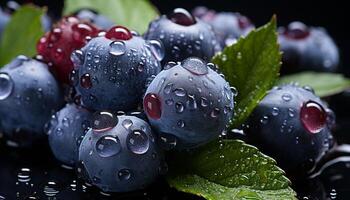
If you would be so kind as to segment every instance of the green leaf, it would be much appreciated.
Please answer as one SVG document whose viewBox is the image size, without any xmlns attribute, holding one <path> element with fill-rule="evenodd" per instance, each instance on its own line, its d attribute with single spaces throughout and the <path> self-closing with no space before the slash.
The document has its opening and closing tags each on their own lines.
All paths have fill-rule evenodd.
<svg viewBox="0 0 350 200">
<path fill-rule="evenodd" d="M 122 25 L 142 33 L 147 29 L 149 22 L 158 16 L 158 12 L 155 7 L 150 4 L 148 0 L 65 0 L 65 6 L 64 11 L 65 15 L 71 14 L 79 9 L 84 8 L 88 8 L 93 9 L 111 19 L 118 25 Z"/>
<path fill-rule="evenodd" d="M 347 89 L 350 89 L 350 79 L 345 78 L 342 74 L 327 73 L 313 72 L 304 72 L 296 74 L 295 74 L 282 77 L 281 78 L 278 82 L 278 84 L 290 83 L 295 82 L 293 83 L 297 83 L 302 86 L 311 86 L 315 91 L 316 95 L 320 96 L 321 97 L 325 97 L 333 95 L 341 92 Z"/>
<path fill-rule="evenodd" d="M 291 199 L 295 199 L 295 192 L 289 187 L 290 181 L 284 176 L 284 172 L 276 166 L 276 162 L 272 159 L 259 152 L 257 148 L 238 140 L 224 140 L 220 142 L 219 141 L 213 142 L 190 153 L 184 153 L 176 156 L 175 161 L 181 161 L 180 165 L 175 163 L 174 166 L 170 165 L 170 174 L 167 179 L 170 185 L 178 190 L 196 195 L 201 196 L 209 200 L 219 200 L 248 199 L 263 200 L 267 199 L 272 200 Z"/>
<path fill-rule="evenodd" d="M 0 43 L 0 66 L 4 65 L 11 61 L 12 59 L 21 54 L 30 57 L 34 56 L 36 53 L 36 44 L 39 39 L 44 33 L 41 23 L 41 18 L 44 13 L 44 10 L 30 5 L 24 5 L 19 8 L 14 14 L 11 18 L 4 31 Z"/>
<path fill-rule="evenodd" d="M 237 102 L 235 108 L 235 115 L 233 119 L 232 127 L 237 127 L 243 123 L 259 102 L 265 95 L 267 90 L 269 90 L 275 83 L 279 75 L 279 71 L 281 62 L 281 55 L 277 41 L 276 24 L 276 18 L 274 16 L 269 23 L 264 26 L 253 31 L 244 38 L 240 38 L 236 44 L 225 48 L 222 52 L 218 54 L 212 59 L 213 63 L 217 64 L 225 76 L 228 82 L 237 89 L 238 95 L 235 100 Z"/>
</svg>

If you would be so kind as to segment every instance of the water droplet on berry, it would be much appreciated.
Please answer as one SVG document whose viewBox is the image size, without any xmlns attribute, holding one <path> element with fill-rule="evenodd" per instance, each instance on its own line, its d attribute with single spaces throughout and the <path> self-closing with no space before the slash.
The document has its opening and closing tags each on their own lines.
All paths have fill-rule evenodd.
<svg viewBox="0 0 350 200">
<path fill-rule="evenodd" d="M 317 102 L 311 101 L 307 101 L 302 107 L 300 113 L 300 118 L 301 122 L 306 130 L 311 133 L 317 133 L 321 131 L 325 126 L 327 122 L 327 114 L 323 107 L 319 104 Z"/>
<path fill-rule="evenodd" d="M 80 77 L 80 84 L 83 88 L 88 89 L 92 87 L 92 83 L 91 81 L 90 74 L 86 73 L 84 74 Z"/>
<path fill-rule="evenodd" d="M 164 88 L 164 93 L 166 94 L 170 94 L 170 93 L 172 89 L 173 84 L 172 83 L 168 83 Z"/>
<path fill-rule="evenodd" d="M 167 70 L 177 65 L 177 63 L 175 62 L 169 61 L 171 62 L 169 62 L 164 66 L 164 70 Z"/>
<path fill-rule="evenodd" d="M 121 169 L 120 171 L 119 169 L 118 176 L 119 180 L 125 181 L 130 179 L 131 177 L 131 173 L 129 169 Z"/>
<path fill-rule="evenodd" d="M 260 120 L 261 123 L 263 124 L 267 124 L 269 120 L 268 116 L 263 116 Z"/>
<path fill-rule="evenodd" d="M 178 88 L 174 89 L 173 93 L 174 92 L 176 96 L 182 97 L 186 95 L 186 91 L 182 88 Z"/>
<path fill-rule="evenodd" d="M 186 10 L 182 8 L 177 8 L 173 10 L 173 12 L 167 15 L 167 18 L 173 22 L 177 24 L 185 26 L 189 26 L 195 24 L 196 22 L 195 18 Z"/>
<path fill-rule="evenodd" d="M 118 137 L 114 136 L 102 136 L 96 143 L 96 150 L 98 154 L 102 157 L 109 157 L 113 156 L 117 154 L 121 151 L 121 145 L 119 141 Z"/>
<path fill-rule="evenodd" d="M 59 128 L 57 128 L 55 132 L 56 135 L 59 136 L 63 135 L 64 132 L 63 129 Z"/>
<path fill-rule="evenodd" d="M 148 116 L 154 119 L 159 119 L 161 116 L 161 102 L 157 95 L 157 94 L 152 93 L 148 93 L 145 97 L 143 103 L 144 109 Z"/>
<path fill-rule="evenodd" d="M 128 134 L 127 139 L 127 146 L 130 151 L 136 154 L 143 154 L 147 152 L 149 148 L 149 139 L 145 132 L 144 132 L 140 130 L 135 130 Z"/>
<path fill-rule="evenodd" d="M 59 40 L 62 34 L 62 30 L 59 28 L 54 28 L 49 34 L 49 38 L 50 42 L 55 42 Z"/>
<path fill-rule="evenodd" d="M 80 50 L 76 50 L 72 52 L 71 56 L 71 60 L 75 66 L 76 67 L 78 67 L 82 65 L 84 61 L 84 55 L 82 51 Z"/>
<path fill-rule="evenodd" d="M 102 112 L 97 112 L 93 114 L 91 122 L 92 126 L 93 127 L 91 127 L 94 132 L 104 132 L 109 130 L 116 126 L 118 123 L 118 117 L 109 112 L 101 111 Z"/>
<path fill-rule="evenodd" d="M 79 80 L 78 76 L 78 72 L 76 70 L 72 70 L 69 76 L 69 79 L 72 86 L 76 86 L 77 85 Z"/>
<path fill-rule="evenodd" d="M 169 106 L 174 104 L 174 101 L 171 99 L 168 99 L 164 102 Z"/>
<path fill-rule="evenodd" d="M 183 120 L 179 120 L 177 123 L 177 126 L 181 128 L 184 128 L 185 126 L 185 122 Z"/>
<path fill-rule="evenodd" d="M 132 38 L 132 35 L 130 31 L 126 28 L 122 26 L 114 26 L 116 27 L 112 27 L 107 33 L 106 31 L 105 37 L 112 40 L 128 40 Z"/>
<path fill-rule="evenodd" d="M 10 96 L 13 90 L 14 86 L 14 84 L 10 76 L 6 73 L 1 72 L 0 75 L 0 100 L 3 100 Z"/>
<path fill-rule="evenodd" d="M 220 114 L 220 110 L 221 109 L 215 108 L 211 111 L 210 116 L 213 118 L 215 118 L 219 116 Z"/>
<path fill-rule="evenodd" d="M 272 113 L 273 116 L 277 116 L 279 113 L 279 109 L 277 107 L 273 107 L 271 115 Z"/>
<path fill-rule="evenodd" d="M 182 113 L 183 112 L 185 108 L 183 104 L 184 103 L 178 102 L 176 102 L 175 105 L 175 109 L 177 113 Z"/>
<path fill-rule="evenodd" d="M 161 133 L 159 139 L 159 145 L 160 145 L 162 149 L 169 150 L 174 149 L 176 147 L 177 143 L 177 138 L 173 135 L 165 133 Z"/>
<path fill-rule="evenodd" d="M 309 86 L 303 86 L 302 88 L 306 90 L 307 91 L 311 92 L 311 93 L 315 94 L 315 92 L 313 88 Z"/>
<path fill-rule="evenodd" d="M 198 58 L 189 58 L 183 61 L 181 66 L 186 69 L 193 74 L 198 75 L 204 75 L 208 73 L 208 67 L 206 63 L 202 60 Z"/>
<path fill-rule="evenodd" d="M 130 128 L 133 124 L 133 122 L 129 119 L 125 119 L 124 121 L 123 119 L 122 125 L 125 129 L 129 130 Z"/>
<path fill-rule="evenodd" d="M 162 44 L 162 43 L 157 40 L 152 40 L 148 41 L 148 42 L 150 50 L 157 60 L 160 61 L 164 58 L 165 54 L 165 50 Z"/>
<path fill-rule="evenodd" d="M 290 102 L 288 101 L 292 100 L 292 98 L 291 94 L 287 93 L 285 93 L 282 95 L 282 99 L 287 102 Z"/>
<path fill-rule="evenodd" d="M 188 96 L 187 107 L 193 110 L 197 109 L 197 103 L 194 95 L 189 94 Z"/>
<path fill-rule="evenodd" d="M 114 41 L 110 43 L 110 49 L 109 53 L 113 55 L 118 56 L 125 54 L 126 50 L 126 47 L 124 42 L 120 41 Z"/>
<path fill-rule="evenodd" d="M 97 33 L 97 29 L 87 24 L 83 23 L 77 23 L 72 26 L 73 34 L 73 39 L 76 41 L 83 41 L 85 40 L 87 36 L 96 35 Z"/>
<path fill-rule="evenodd" d="M 201 97 L 201 106 L 203 107 L 207 107 L 209 105 L 209 101 L 204 97 Z"/>
</svg>

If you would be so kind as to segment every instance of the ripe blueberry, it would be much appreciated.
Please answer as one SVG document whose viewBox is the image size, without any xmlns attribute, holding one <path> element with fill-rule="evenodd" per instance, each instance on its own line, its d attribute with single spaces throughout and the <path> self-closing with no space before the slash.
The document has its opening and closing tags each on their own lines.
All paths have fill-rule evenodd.
<svg viewBox="0 0 350 200">
<path fill-rule="evenodd" d="M 192 57 L 185 60 L 180 63 L 169 62 L 161 73 L 158 74 L 148 87 L 143 102 L 144 109 L 152 127 L 159 132 L 160 138 L 164 143 L 166 148 L 176 145 L 177 149 L 192 148 L 205 143 L 215 138 L 222 132 L 232 116 L 234 97 L 229 85 L 220 75 L 208 67 L 207 63 L 201 59 Z"/>
<path fill-rule="evenodd" d="M 75 64 L 78 68 L 74 73 L 72 80 L 74 86 L 81 97 L 82 104 L 90 109 L 99 110 L 122 110 L 127 111 L 137 107 L 137 104 L 141 101 L 147 79 L 159 73 L 161 67 L 159 61 L 161 55 L 157 49 L 159 47 L 157 41 L 146 41 L 138 35 L 132 35 L 130 31 L 124 27 L 120 26 L 116 26 L 111 29 L 103 36 L 97 37 L 93 39 L 84 47 L 80 50 L 73 53 Z"/>
<path fill-rule="evenodd" d="M 217 38 L 220 43 L 222 47 L 228 46 L 236 42 L 236 41 L 240 36 L 244 36 L 248 34 L 251 30 L 255 28 L 251 21 L 247 17 L 240 14 L 241 13 L 225 12 L 221 12 L 217 13 L 204 7 L 198 7 L 194 9 L 193 14 L 197 17 L 208 23 L 212 26 Z"/>
<path fill-rule="evenodd" d="M 171 13 L 160 17 L 152 22 L 151 23 L 148 30 L 145 34 L 145 38 L 148 39 L 160 40 L 163 44 L 165 49 L 165 56 L 162 62 L 163 65 L 169 61 L 181 61 L 186 58 L 192 56 L 196 56 L 208 61 L 212 58 L 216 51 L 220 50 L 214 34 L 210 26 L 193 16 L 187 11 L 181 8 L 177 8 Z"/>
<path fill-rule="evenodd" d="M 144 188 L 155 180 L 161 171 L 161 164 L 163 160 L 162 153 L 155 143 L 155 138 L 149 125 L 144 121 L 138 118 L 131 116 L 116 116 L 107 112 L 101 112 L 93 117 L 92 127 L 85 136 L 81 144 L 79 151 L 80 167 L 79 171 L 86 173 L 92 184 L 107 192 L 126 192 Z"/>
<path fill-rule="evenodd" d="M 268 93 L 255 109 L 248 121 L 247 126 L 247 134 L 254 144 L 262 149 L 266 153 L 276 159 L 279 165 L 290 174 L 298 174 L 299 175 L 308 173 L 313 168 L 315 163 L 319 160 L 332 145 L 332 137 L 330 129 L 334 123 L 334 116 L 332 111 L 315 95 L 310 87 L 301 87 L 291 84 L 274 88 Z"/>
<path fill-rule="evenodd" d="M 20 146 L 27 146 L 44 136 L 44 126 L 54 112 L 59 109 L 63 102 L 63 98 L 58 84 L 55 79 L 47 69 L 47 65 L 38 61 L 30 59 L 24 56 L 19 56 L 3 67 L 0 71 L 0 124 L 1 130 L 11 141 L 15 142 Z"/>
<path fill-rule="evenodd" d="M 73 64 L 71 60 L 71 53 L 75 50 L 79 49 L 84 46 L 89 38 L 97 36 L 99 30 L 94 26 L 86 22 L 82 21 L 75 17 L 66 17 L 53 26 L 51 31 L 47 32 L 37 43 L 37 51 L 42 57 L 45 62 L 52 66 L 51 69 L 59 80 L 64 83 L 68 83 L 69 74 L 73 69 Z"/>
<path fill-rule="evenodd" d="M 312 71 L 329 72 L 333 72 L 337 71 L 339 63 L 339 54 L 338 49 L 334 41 L 328 34 L 324 28 L 318 27 L 309 27 L 301 22 L 292 22 L 286 27 L 279 27 L 279 41 L 281 50 L 283 53 L 282 59 L 283 61 L 281 72 L 282 74 L 286 74 L 298 72 L 307 70 Z"/>
<path fill-rule="evenodd" d="M 74 104 L 67 104 L 67 105 L 51 117 L 48 133 L 49 137 L 49 143 L 52 151 L 57 160 L 65 164 L 72 166 L 76 164 L 78 160 L 78 150 L 81 142 L 86 132 L 90 126 L 90 120 L 92 113 L 85 109 Z"/>
<path fill-rule="evenodd" d="M 96 26 L 101 29 L 106 30 L 107 30 L 113 27 L 114 25 L 113 21 L 112 21 L 106 17 L 91 9 L 83 8 L 85 9 L 81 9 L 75 12 L 74 15 L 75 16 L 80 19 L 88 21 Z"/>
</svg>

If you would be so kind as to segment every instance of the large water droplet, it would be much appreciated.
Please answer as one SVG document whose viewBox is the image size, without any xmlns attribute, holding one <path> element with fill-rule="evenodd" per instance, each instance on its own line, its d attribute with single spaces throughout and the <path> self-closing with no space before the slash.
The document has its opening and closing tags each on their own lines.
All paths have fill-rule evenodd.
<svg viewBox="0 0 350 200">
<path fill-rule="evenodd" d="M 127 135 L 127 146 L 130 151 L 136 154 L 143 154 L 147 152 L 149 148 L 149 139 L 146 133 L 141 130 L 135 130 Z"/>
<path fill-rule="evenodd" d="M 131 177 L 131 173 L 129 169 L 122 169 L 120 170 L 119 170 L 118 174 L 118 178 L 123 181 L 129 180 Z"/>
<path fill-rule="evenodd" d="M 82 51 L 80 50 L 76 50 L 72 52 L 71 57 L 70 56 L 72 63 L 73 61 L 74 66 L 78 67 L 82 65 L 84 61 L 84 55 Z"/>
<path fill-rule="evenodd" d="M 123 119 L 122 125 L 125 129 L 129 130 L 130 128 L 133 124 L 133 122 L 129 119 L 125 119 L 124 121 Z"/>
<path fill-rule="evenodd" d="M 92 83 L 91 81 L 90 74 L 86 73 L 85 74 L 81 76 L 80 80 L 80 84 L 83 88 L 88 89 L 92 87 Z"/>
<path fill-rule="evenodd" d="M 110 49 L 109 53 L 113 55 L 118 56 L 125 54 L 126 50 L 126 47 L 124 42 L 122 41 L 114 41 L 110 43 Z"/>
<path fill-rule="evenodd" d="M 208 67 L 206 63 L 202 60 L 198 58 L 192 58 L 194 57 L 190 58 L 189 58 L 183 61 L 182 62 L 181 66 L 186 69 L 190 72 L 195 75 L 204 75 L 208 73 Z"/>
<path fill-rule="evenodd" d="M 151 40 L 149 41 L 148 42 L 148 43 L 150 47 L 150 49 L 152 53 L 158 61 L 160 61 L 164 58 L 165 52 L 164 48 L 161 42 L 157 40 Z"/>
<path fill-rule="evenodd" d="M 186 91 L 182 88 L 177 88 L 173 90 L 175 91 L 174 92 L 176 96 L 178 96 L 182 97 L 186 95 Z"/>
<path fill-rule="evenodd" d="M 118 117 L 108 112 L 103 111 L 101 112 L 96 112 L 92 117 L 92 130 L 96 132 L 102 132 L 107 131 L 111 129 L 117 125 L 118 121 Z"/>
<path fill-rule="evenodd" d="M 0 73 L 0 100 L 4 100 L 5 99 L 9 96 L 10 96 L 13 90 L 14 84 L 10 76 L 6 73 Z"/>
<path fill-rule="evenodd" d="M 183 112 L 185 108 L 183 104 L 184 103 L 178 102 L 176 102 L 175 105 L 175 109 L 177 113 L 182 113 Z"/>
<path fill-rule="evenodd" d="M 113 156 L 117 154 L 121 151 L 121 145 L 119 141 L 118 137 L 114 136 L 103 136 L 103 137 L 99 139 L 96 143 L 96 150 L 98 154 L 102 157 L 109 157 Z"/>
<path fill-rule="evenodd" d="M 287 102 L 291 100 L 292 100 L 292 98 L 291 94 L 287 93 L 285 93 L 282 95 L 282 99 Z"/>
<path fill-rule="evenodd" d="M 311 133 L 317 133 L 321 131 L 325 126 L 327 122 L 327 116 L 326 112 L 322 106 L 316 102 L 312 101 L 307 101 L 302 107 L 300 113 L 300 118 L 301 122 L 306 130 Z"/>
</svg>

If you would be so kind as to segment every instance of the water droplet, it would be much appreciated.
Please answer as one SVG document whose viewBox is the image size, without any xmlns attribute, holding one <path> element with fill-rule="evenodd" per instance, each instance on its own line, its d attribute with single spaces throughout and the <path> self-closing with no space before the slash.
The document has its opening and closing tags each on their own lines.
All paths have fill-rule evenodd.
<svg viewBox="0 0 350 200">
<path fill-rule="evenodd" d="M 119 169 L 118 176 L 119 180 L 124 181 L 126 181 L 130 179 L 131 177 L 131 173 L 129 169 L 121 169 L 120 171 Z"/>
<path fill-rule="evenodd" d="M 177 126 L 181 128 L 184 128 L 185 126 L 185 122 L 183 120 L 179 120 L 177 123 Z"/>
<path fill-rule="evenodd" d="M 173 84 L 172 83 L 168 83 L 164 88 L 164 93 L 166 94 L 170 94 L 170 93 L 172 89 Z"/>
<path fill-rule="evenodd" d="M 302 88 L 306 90 L 307 91 L 311 92 L 311 93 L 315 94 L 315 92 L 313 88 L 309 86 L 303 86 Z"/>
<path fill-rule="evenodd" d="M 201 106 L 203 107 L 207 107 L 209 105 L 209 101 L 204 97 L 201 97 Z"/>
<path fill-rule="evenodd" d="M 269 120 L 268 116 L 263 116 L 260 120 L 261 123 L 263 124 L 267 124 Z"/>
<path fill-rule="evenodd" d="M 272 111 L 272 115 L 275 116 L 279 115 L 279 109 L 277 107 L 273 107 Z"/>
<path fill-rule="evenodd" d="M 198 58 L 192 58 L 194 57 L 186 59 L 182 62 L 181 66 L 186 69 L 190 72 L 195 75 L 204 75 L 208 73 L 208 67 L 206 63 L 202 60 Z"/>
<path fill-rule="evenodd" d="M 167 99 L 165 102 L 166 104 L 170 106 L 174 104 L 174 101 L 171 99 Z"/>
<path fill-rule="evenodd" d="M 291 100 L 292 100 L 292 98 L 291 94 L 287 93 L 285 93 L 282 95 L 282 99 L 287 102 Z"/>
<path fill-rule="evenodd" d="M 103 136 L 103 137 L 99 139 L 96 143 L 96 150 L 98 154 L 102 157 L 109 157 L 113 156 L 117 154 L 121 151 L 121 145 L 117 136 Z"/>
<path fill-rule="evenodd" d="M 122 41 L 114 41 L 110 43 L 110 49 L 109 53 L 115 56 L 119 56 L 125 54 L 126 50 L 126 47 L 124 42 Z"/>
<path fill-rule="evenodd" d="M 130 128 L 133 124 L 133 122 L 129 119 L 125 119 L 124 121 L 123 119 L 122 125 L 125 129 L 129 130 Z"/>
<path fill-rule="evenodd" d="M 74 66 L 78 67 L 82 65 L 84 61 L 84 55 L 82 51 L 80 50 L 76 50 L 72 52 L 71 57 L 70 56 L 72 63 L 73 61 Z"/>
<path fill-rule="evenodd" d="M 58 186 L 55 182 L 51 181 L 50 181 L 45 185 L 44 190 L 44 194 L 48 197 L 55 197 L 59 192 Z"/>
<path fill-rule="evenodd" d="M 183 104 L 184 103 L 178 102 L 176 102 L 175 105 L 175 109 L 177 113 L 182 113 L 183 112 L 185 108 Z"/>
<path fill-rule="evenodd" d="M 182 97 L 186 95 L 186 91 L 182 88 L 177 88 L 172 92 L 174 92 L 176 96 L 178 96 Z"/>
<path fill-rule="evenodd" d="M 167 70 L 177 65 L 177 63 L 175 62 L 169 61 L 171 62 L 169 62 L 164 66 L 164 70 Z"/>
<path fill-rule="evenodd" d="M 68 118 L 64 117 L 62 120 L 62 124 L 66 127 L 69 127 L 69 123 L 70 123 Z"/>
<path fill-rule="evenodd" d="M 219 116 L 220 114 L 220 109 L 218 108 L 214 108 L 211 112 L 210 116 L 213 118 L 215 118 Z"/>
<path fill-rule="evenodd" d="M 152 40 L 148 41 L 148 43 L 150 47 L 150 49 L 152 53 L 158 61 L 160 61 L 164 58 L 165 52 L 164 48 L 162 44 L 162 43 L 157 40 Z"/>
<path fill-rule="evenodd" d="M 325 127 L 327 120 L 327 116 L 326 112 L 322 106 L 316 102 L 312 101 L 307 101 L 302 107 L 300 113 L 300 119 L 304 127 L 308 132 L 313 133 L 313 134 L 318 133 Z"/>
<path fill-rule="evenodd" d="M 289 107 L 288 112 L 289 117 L 293 118 L 295 116 L 295 112 L 291 107 L 290 109 Z"/>
<path fill-rule="evenodd" d="M 175 148 L 177 144 L 177 138 L 173 135 L 165 133 L 161 133 L 159 139 L 159 143 L 162 148 L 166 150 L 170 150 Z"/>
<path fill-rule="evenodd" d="M 197 103 L 194 95 L 189 94 L 188 97 L 187 106 L 188 108 L 193 110 L 197 109 Z"/>
<path fill-rule="evenodd" d="M 0 75 L 0 100 L 3 100 L 10 96 L 13 90 L 14 86 L 14 84 L 10 76 L 6 73 L 1 72 Z"/>
<path fill-rule="evenodd" d="M 85 74 L 81 76 L 80 80 L 80 84 L 83 88 L 88 89 L 92 87 L 92 83 L 91 81 L 90 74 L 86 73 Z"/>
<path fill-rule="evenodd" d="M 143 154 L 147 152 L 149 148 L 149 139 L 146 133 L 141 130 L 135 130 L 128 134 L 127 139 L 127 146 L 130 151 L 136 154 Z"/>
<path fill-rule="evenodd" d="M 118 123 L 118 117 L 109 112 L 101 111 L 102 112 L 97 112 L 93 114 L 92 119 L 92 127 L 91 127 L 94 132 L 104 132 L 109 130 L 116 126 Z"/>
<path fill-rule="evenodd" d="M 28 168 L 21 168 L 17 175 L 18 181 L 24 183 L 30 182 L 31 178 L 31 170 Z"/>
<path fill-rule="evenodd" d="M 152 93 L 148 93 L 144 98 L 143 104 L 146 114 L 150 117 L 154 119 L 159 119 L 161 116 L 161 103 L 157 95 L 157 94 Z"/>
</svg>

